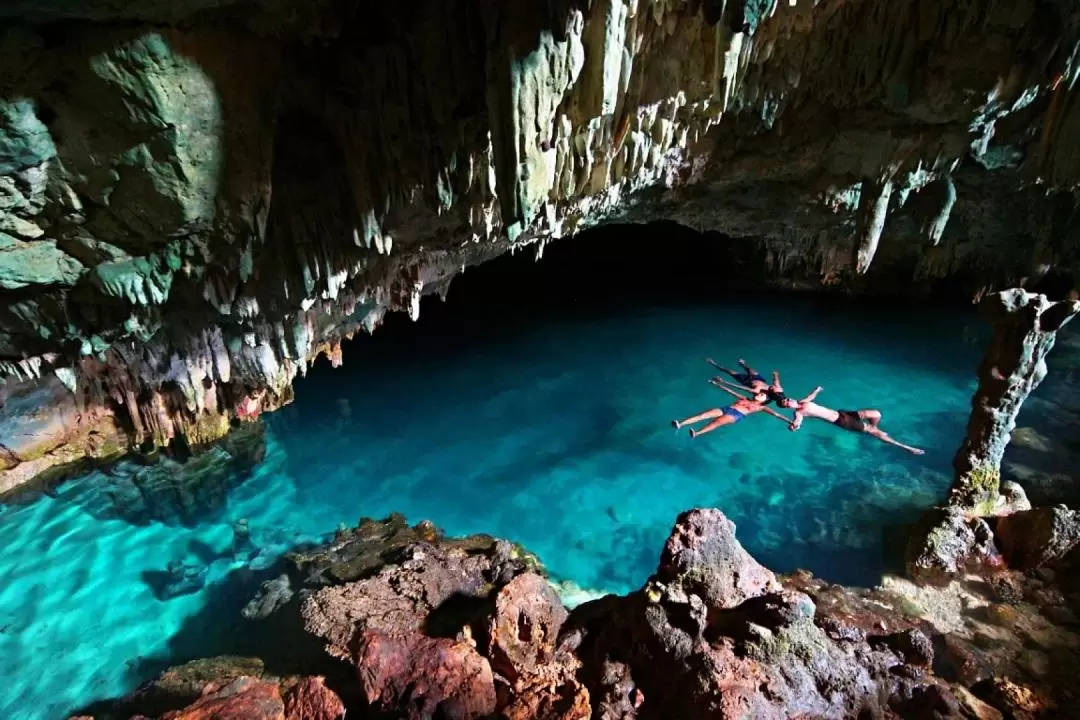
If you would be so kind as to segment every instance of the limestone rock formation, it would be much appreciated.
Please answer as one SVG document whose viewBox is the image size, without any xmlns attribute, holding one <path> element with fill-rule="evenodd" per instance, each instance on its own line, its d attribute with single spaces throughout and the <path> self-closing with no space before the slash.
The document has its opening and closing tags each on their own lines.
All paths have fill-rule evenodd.
<svg viewBox="0 0 1080 720">
<path fill-rule="evenodd" d="M 979 388 L 972 401 L 972 412 L 965 440 L 954 461 L 957 477 L 949 503 L 981 516 L 998 514 L 1004 503 L 999 491 L 1001 462 L 1023 402 L 1047 375 L 1046 357 L 1054 345 L 1057 331 L 1080 312 L 1080 301 L 1051 302 L 1044 296 L 1031 294 L 1019 288 L 984 297 L 980 307 L 994 325 L 994 336 L 979 369 Z"/>
<path fill-rule="evenodd" d="M 973 291 L 1075 270 L 1077 259 L 1070 232 L 1080 157 L 1075 148 L 1080 113 L 1072 99 L 1077 10 L 1066 4 L 1029 0 L 1014 3 L 834 2 L 515 2 L 468 0 L 459 7 L 431 0 L 410 4 L 207 0 L 112 2 L 107 0 L 6 2 L 0 14 L 28 22 L 5 26 L 0 47 L 0 378 L 34 385 L 57 375 L 83 415 L 115 414 L 126 445 L 167 444 L 175 437 L 225 432 L 220 418 L 247 418 L 290 401 L 290 382 L 321 352 L 338 361 L 340 338 L 375 327 L 388 310 L 418 314 L 421 294 L 444 292 L 455 273 L 507 250 L 543 244 L 601 222 L 666 219 L 756 242 L 758 260 L 770 277 L 805 286 L 924 288 L 947 276 Z M 6 485 L 18 484 L 46 465 L 0 470 Z M 55 464 L 93 450 L 76 441 L 71 450 L 47 456 Z"/>
<path fill-rule="evenodd" d="M 946 584 L 972 568 L 981 565 L 997 566 L 1001 564 L 1001 558 L 995 545 L 993 532 L 985 520 L 977 517 L 970 517 L 960 508 L 948 506 L 944 508 L 937 508 L 927 513 L 909 539 L 907 550 L 906 567 L 909 576 L 919 582 L 937 584 Z"/>
<path fill-rule="evenodd" d="M 1080 544 L 1080 513 L 1063 506 L 1038 508 L 1010 515 L 999 520 L 997 526 L 997 537 L 1006 558 L 1012 566 L 1021 569 L 1032 569 L 1062 561 Z"/>
</svg>

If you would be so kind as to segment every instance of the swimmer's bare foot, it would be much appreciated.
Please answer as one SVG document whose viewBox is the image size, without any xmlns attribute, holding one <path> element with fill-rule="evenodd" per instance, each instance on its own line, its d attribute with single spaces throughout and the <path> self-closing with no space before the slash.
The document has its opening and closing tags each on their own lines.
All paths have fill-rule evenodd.
<svg viewBox="0 0 1080 720">
<path fill-rule="evenodd" d="M 691 439 L 697 438 L 696 437 L 697 433 L 692 427 L 689 432 Z"/>
<path fill-rule="evenodd" d="M 924 455 L 925 451 L 921 449 L 913 448 L 909 451 L 916 455 Z"/>
<path fill-rule="evenodd" d="M 677 430 L 681 429 L 681 426 L 678 420 L 673 420 L 671 423 L 673 427 Z"/>
</svg>

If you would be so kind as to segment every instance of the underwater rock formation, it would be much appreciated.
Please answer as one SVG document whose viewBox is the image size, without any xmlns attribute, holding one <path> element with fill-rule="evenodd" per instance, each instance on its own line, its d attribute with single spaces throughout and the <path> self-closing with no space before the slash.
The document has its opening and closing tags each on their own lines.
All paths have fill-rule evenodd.
<svg viewBox="0 0 1080 720">
<path fill-rule="evenodd" d="M 1047 375 L 1046 357 L 1055 344 L 1056 333 L 1080 311 L 1080 301 L 1051 302 L 1044 295 L 1036 295 L 1017 288 L 984 297 L 979 307 L 994 325 L 994 336 L 979 369 L 979 387 L 972 401 L 972 412 L 965 439 L 953 462 L 957 476 L 949 502 L 976 515 L 989 516 L 1017 509 L 1006 507 L 999 490 L 1001 463 L 1023 402 Z"/>
<path fill-rule="evenodd" d="M 923 2 L 662 2 L 528 3 L 470 0 L 452 8 L 434 0 L 411 4 L 201 0 L 124 2 L 7 2 L 0 12 L 11 18 L 0 43 L 0 378 L 32 385 L 60 378 L 83 417 L 114 414 L 125 445 L 166 444 L 180 435 L 196 446 L 226 432 L 229 418 L 249 418 L 290 401 L 290 383 L 320 353 L 339 363 L 341 338 L 376 326 L 388 310 L 418 314 L 421 294 L 444 292 L 455 273 L 501 253 L 566 237 L 598 223 L 667 220 L 757 242 L 759 264 L 770 277 L 806 287 L 925 288 L 945 276 L 972 290 L 1075 270 L 1078 258 L 1070 230 L 1079 163 L 1073 56 L 1080 26 L 1073 7 L 1039 0 L 928 5 Z M 0 486 L 21 483 L 49 463 L 6 453 Z M 44 457 L 55 464 L 96 451 L 78 434 Z"/>
</svg>

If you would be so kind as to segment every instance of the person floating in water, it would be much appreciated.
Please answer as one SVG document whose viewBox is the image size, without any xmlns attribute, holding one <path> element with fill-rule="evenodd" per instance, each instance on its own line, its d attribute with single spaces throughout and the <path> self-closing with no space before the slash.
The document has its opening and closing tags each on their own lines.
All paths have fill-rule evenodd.
<svg viewBox="0 0 1080 720">
<path fill-rule="evenodd" d="M 863 432 L 889 444 L 897 446 L 917 455 L 923 455 L 924 451 L 897 441 L 879 427 L 882 417 L 881 412 L 875 409 L 851 410 L 834 410 L 813 402 L 823 389 L 820 385 L 802 400 L 787 399 L 783 406 L 794 410 L 794 419 L 789 426 L 793 430 L 798 430 L 805 417 L 816 418 L 853 432 Z"/>
<path fill-rule="evenodd" d="M 739 383 L 755 392 L 765 392 L 768 396 L 768 400 L 772 401 L 782 408 L 788 399 L 784 392 L 778 371 L 773 370 L 771 383 L 749 366 L 741 358 L 737 361 L 745 372 L 737 372 L 719 365 L 712 358 L 706 361 L 715 368 L 729 375 Z M 719 377 L 714 379 L 723 382 Z"/>
<path fill-rule="evenodd" d="M 720 409 L 712 409 L 698 415 L 679 421 L 672 421 L 672 425 L 678 430 L 685 426 L 708 420 L 713 421 L 700 430 L 690 429 L 690 437 L 694 438 L 727 425 L 735 424 L 748 415 L 760 412 L 765 412 L 787 422 L 791 422 L 784 416 L 766 407 L 769 398 L 766 392 L 755 392 L 752 397 L 748 398 L 724 386 L 722 381 L 710 380 L 713 385 L 737 398 L 733 404 Z"/>
</svg>

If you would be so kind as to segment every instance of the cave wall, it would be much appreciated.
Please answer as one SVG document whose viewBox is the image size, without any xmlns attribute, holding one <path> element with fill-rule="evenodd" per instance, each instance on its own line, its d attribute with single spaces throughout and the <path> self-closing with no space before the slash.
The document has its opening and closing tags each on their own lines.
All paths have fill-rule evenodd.
<svg viewBox="0 0 1080 720">
<path fill-rule="evenodd" d="M 808 0 L 720 2 L 693 0 L 463 0 L 381 4 L 323 0 L 303 6 L 282 2 L 50 0 L 4 4 L 0 48 L 0 397 L 12 431 L 0 436 L 0 491 L 22 482 L 78 438 L 122 436 L 131 445 L 165 445 L 177 435 L 208 443 L 229 425 L 289 401 L 291 380 L 320 352 L 340 360 L 339 339 L 375 327 L 387 310 L 418 314 L 421 293 L 442 292 L 459 270 L 511 249 L 544 244 L 602 222 L 671 221 L 759 242 L 772 279 L 808 287 L 922 286 L 951 277 L 977 291 L 1057 273 L 1076 276 L 1078 250 L 1071 231 L 1080 161 L 1075 93 L 1078 12 L 1068 3 L 1043 1 Z M 26 441 L 26 407 L 52 408 L 58 380 L 80 409 L 54 432 Z"/>
</svg>

